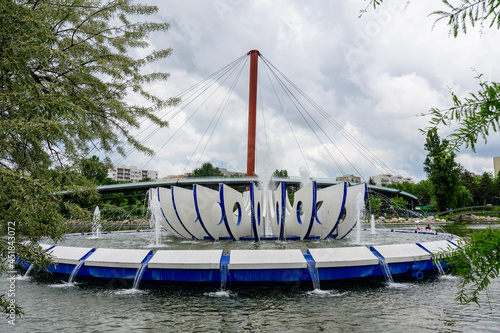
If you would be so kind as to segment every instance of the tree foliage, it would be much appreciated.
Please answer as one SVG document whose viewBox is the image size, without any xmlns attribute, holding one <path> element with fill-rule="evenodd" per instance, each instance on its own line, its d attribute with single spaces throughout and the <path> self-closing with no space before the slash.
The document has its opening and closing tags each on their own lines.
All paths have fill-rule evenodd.
<svg viewBox="0 0 500 333">
<path fill-rule="evenodd" d="M 489 27 L 495 27 L 500 28 L 500 1 L 496 0 L 467 0 L 453 1 L 461 3 L 458 5 L 453 4 L 452 1 L 446 0 L 441 0 L 449 10 L 439 10 L 432 13 L 441 17 L 436 21 L 448 19 L 447 25 L 450 27 L 450 31 L 454 37 L 457 37 L 460 30 L 465 34 L 467 31 L 467 27 L 469 23 L 473 28 L 478 23 L 482 26 L 489 21 Z"/>
<path fill-rule="evenodd" d="M 461 100 L 454 92 L 451 92 L 454 106 L 447 109 L 432 108 L 430 112 L 431 117 L 430 126 L 422 131 L 427 132 L 440 126 L 448 126 L 458 122 L 459 125 L 450 136 L 450 140 L 453 144 L 452 148 L 456 150 L 464 143 L 466 148 L 470 147 L 474 151 L 479 138 L 483 139 L 485 143 L 491 132 L 498 132 L 500 128 L 500 84 L 493 82 L 490 83 L 481 81 L 481 75 L 478 76 L 480 89 L 477 93 L 471 93 L 470 96 Z M 425 116 L 429 114 L 421 114 Z"/>
<path fill-rule="evenodd" d="M 431 186 L 432 197 L 436 202 L 439 210 L 443 211 L 449 208 L 456 207 L 457 201 L 457 195 L 460 186 L 460 173 L 458 165 L 455 161 L 455 153 L 447 150 L 449 142 L 445 139 L 441 140 L 438 135 L 437 130 L 433 130 L 428 133 L 425 145 L 428 154 L 424 162 L 424 168 Z"/>
<path fill-rule="evenodd" d="M 390 199 L 391 206 L 397 211 L 404 210 L 406 210 L 408 203 L 403 197 L 397 196 Z"/>
<path fill-rule="evenodd" d="M 473 233 L 467 241 L 460 240 L 459 243 L 460 248 L 455 251 L 442 256 L 452 267 L 452 274 L 459 276 L 459 291 L 457 294 L 457 299 L 460 303 L 465 304 L 472 302 L 479 304 L 479 298 L 483 290 L 490 284 L 491 280 L 499 277 L 500 269 L 500 253 L 498 245 L 500 242 L 500 230 L 488 228 L 485 231 Z"/>
<path fill-rule="evenodd" d="M 219 168 L 218 167 L 214 167 L 210 162 L 205 162 L 200 168 L 194 169 L 192 173 L 188 176 L 191 177 L 222 177 L 223 175 Z"/>
<path fill-rule="evenodd" d="M 276 169 L 273 173 L 272 176 L 278 178 L 289 178 L 287 170 L 285 169 L 280 170 Z"/>
<path fill-rule="evenodd" d="M 152 153 L 129 132 L 144 118 L 160 126 L 168 124 L 155 115 L 156 111 L 177 101 L 173 99 L 162 99 L 148 92 L 147 84 L 168 79 L 168 73 L 144 72 L 149 64 L 166 57 L 171 53 L 170 49 L 152 51 L 148 55 L 134 57 L 134 48 L 145 49 L 149 48 L 148 37 L 151 33 L 167 31 L 168 23 L 140 22 L 141 17 L 153 14 L 158 10 L 155 6 L 138 5 L 129 0 L 55 0 L 0 0 L 0 226 L 5 233 L 8 223 L 15 224 L 16 249 L 21 249 L 20 241 L 30 239 L 33 252 L 37 241 L 44 237 L 59 239 L 64 232 L 67 218 L 89 218 L 88 212 L 65 198 L 64 193 L 87 199 L 97 196 L 94 183 L 86 178 L 80 163 L 92 150 L 125 152 L 125 147 L 130 146 L 147 153 Z M 126 100 L 131 93 L 142 99 L 141 105 L 132 105 Z M 8 244 L 0 239 L 0 252 L 5 253 Z M 5 262 L 1 261 L 0 268 L 5 269 Z"/>
<path fill-rule="evenodd" d="M 429 127 L 422 131 L 429 136 L 436 132 L 439 126 L 457 125 L 450 138 L 451 148 L 458 151 L 463 144 L 474 151 L 478 138 L 483 138 L 486 144 L 488 135 L 499 130 L 500 104 L 500 84 L 496 82 L 483 82 L 478 74 L 479 86 L 478 92 L 472 93 L 466 99 L 461 99 L 452 91 L 453 106 L 443 110 L 436 108 L 430 111 L 431 118 Z M 463 303 L 478 302 L 479 293 L 485 289 L 493 278 L 498 278 L 500 259 L 498 250 L 500 246 L 500 231 L 488 229 L 484 232 L 479 232 L 472 234 L 471 238 L 463 243 L 463 247 L 448 259 L 454 266 L 454 273 L 460 277 L 458 300 Z M 439 16 L 436 22 L 447 19 L 447 23 L 453 36 L 457 38 L 459 31 L 467 34 L 469 25 L 473 27 L 478 24 L 483 28 L 485 23 L 490 27 L 500 29 L 500 0 L 457 0 L 458 5 L 453 5 L 451 0 L 441 0 L 449 10 L 439 10 L 432 13 Z M 375 9 L 383 0 L 369 0 Z M 482 191 L 479 187 L 477 195 L 472 194 L 475 202 Z M 435 181 L 446 181 L 446 176 L 441 179 L 435 179 Z M 462 181 L 463 188 L 469 186 Z M 440 155 L 445 159 L 445 154 Z M 447 193 L 441 193 L 446 197 Z M 433 180 L 429 179 L 433 184 Z"/>
<path fill-rule="evenodd" d="M 106 163 L 100 161 L 99 157 L 94 155 L 91 157 L 82 159 L 79 163 L 79 167 L 82 174 L 86 179 L 94 181 L 97 184 L 102 184 L 107 177 L 110 166 Z"/>
</svg>

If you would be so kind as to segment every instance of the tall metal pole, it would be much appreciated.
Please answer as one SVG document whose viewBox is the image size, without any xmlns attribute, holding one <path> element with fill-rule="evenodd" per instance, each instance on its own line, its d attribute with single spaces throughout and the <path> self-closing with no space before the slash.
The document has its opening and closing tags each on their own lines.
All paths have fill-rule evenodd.
<svg viewBox="0 0 500 333">
<path fill-rule="evenodd" d="M 258 62 L 258 57 L 260 54 L 258 50 L 252 50 L 247 53 L 250 55 L 250 69 L 249 92 L 249 103 L 248 138 L 247 161 L 247 177 L 251 177 L 255 175 L 255 154 L 256 132 L 256 116 L 257 94 L 257 84 Z"/>
</svg>

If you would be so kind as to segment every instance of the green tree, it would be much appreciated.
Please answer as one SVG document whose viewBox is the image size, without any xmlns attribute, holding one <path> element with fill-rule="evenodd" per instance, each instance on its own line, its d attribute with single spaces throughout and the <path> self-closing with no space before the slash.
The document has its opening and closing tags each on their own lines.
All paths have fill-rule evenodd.
<svg viewBox="0 0 500 333">
<path fill-rule="evenodd" d="M 392 206 L 394 210 L 398 212 L 403 211 L 407 209 L 408 203 L 404 198 L 397 196 L 390 199 L 391 206 Z"/>
<path fill-rule="evenodd" d="M 470 193 L 465 186 L 461 185 L 460 185 L 457 191 L 456 196 L 456 203 L 457 201 L 456 207 L 467 207 L 472 205 L 473 204 L 473 200 L 470 194 Z"/>
<path fill-rule="evenodd" d="M 460 176 L 461 184 L 469 191 L 472 201 L 472 205 L 479 205 L 479 200 L 481 191 L 479 186 L 478 183 L 478 177 L 471 172 L 465 169 L 461 166 L 459 166 L 460 170 Z"/>
<path fill-rule="evenodd" d="M 464 144 L 466 148 L 470 147 L 474 151 L 479 137 L 483 138 L 486 144 L 490 131 L 496 132 L 499 130 L 500 108 L 500 84 L 495 82 L 490 83 L 481 81 L 481 75 L 478 75 L 480 90 L 475 93 L 471 93 L 470 96 L 461 100 L 455 93 L 451 92 L 454 106 L 447 109 L 441 109 L 435 108 L 430 110 L 430 114 L 432 118 L 430 121 L 431 126 L 424 130 L 427 132 L 440 126 L 449 126 L 456 123 L 458 125 L 454 131 L 450 136 L 450 140 L 452 144 L 451 148 L 458 150 L 460 146 Z"/>
<path fill-rule="evenodd" d="M 289 178 L 288 173 L 286 169 L 280 170 L 277 169 L 273 172 L 272 177 L 281 178 Z"/>
<path fill-rule="evenodd" d="M 431 202 L 432 198 L 431 184 L 430 184 L 429 180 L 423 180 L 416 184 L 415 185 L 413 194 L 418 197 L 421 204 L 429 206 Z"/>
<path fill-rule="evenodd" d="M 479 182 L 479 187 L 481 190 L 480 201 L 481 199 L 481 205 L 491 204 L 494 194 L 494 185 L 493 180 L 490 173 L 488 172 L 484 172 Z"/>
<path fill-rule="evenodd" d="M 15 226 L 15 238 L 0 239 L 0 252 L 5 259 L 13 246 L 17 256 L 24 257 L 42 268 L 46 263 L 42 250 L 35 245 L 43 236 L 58 240 L 64 234 L 67 217 L 90 219 L 90 213 L 63 197 L 63 191 L 72 193 L 75 198 L 97 197 L 96 186 L 79 171 L 81 156 L 88 156 L 92 148 L 105 152 L 117 151 L 124 154 L 126 147 L 131 146 L 146 153 L 153 153 L 130 134 L 130 130 L 139 126 L 139 120 L 145 118 L 159 126 L 167 126 L 166 122 L 156 116 L 156 111 L 177 102 L 173 99 L 164 100 L 148 92 L 146 85 L 157 80 L 162 81 L 168 78 L 168 73 L 142 72 L 145 66 L 170 55 L 171 49 L 155 50 L 143 57 L 132 57 L 135 48 L 145 49 L 149 46 L 148 37 L 151 33 L 167 31 L 168 23 L 140 22 L 141 17 L 153 14 L 158 10 L 155 6 L 133 4 L 132 0 L 79 0 L 75 1 L 29 0 L 1 0 L 0 6 L 0 224 L 3 232 L 8 232 L 10 226 Z M 142 105 L 129 105 L 125 98 L 132 93 L 143 99 Z M 12 267 L 2 259 L 0 266 L 2 273 Z M 6 299 L 1 295 L 0 304 L 5 305 Z M 30 240 L 30 245 L 21 244 L 25 240 Z M 55 173 L 55 164 L 59 169 Z"/>
<path fill-rule="evenodd" d="M 223 175 L 219 168 L 218 167 L 214 167 L 210 162 L 206 162 L 199 168 L 193 170 L 189 176 L 190 177 L 222 177 Z"/>
<path fill-rule="evenodd" d="M 423 130 L 428 134 L 434 131 L 441 125 L 456 125 L 453 133 L 450 137 L 451 148 L 458 150 L 464 144 L 474 151 L 478 138 L 483 138 L 486 143 L 491 131 L 495 132 L 499 131 L 500 105 L 500 84 L 496 82 L 483 82 L 478 74 L 479 86 L 478 92 L 469 94 L 469 97 L 461 100 L 456 94 L 452 92 L 453 107 L 445 109 L 434 108 L 430 112 L 431 118 L 429 127 Z M 460 248 L 445 259 L 453 264 L 455 274 L 460 277 L 460 289 L 457 298 L 461 303 L 478 302 L 479 293 L 487 287 L 491 278 L 498 278 L 500 263 L 499 251 L 500 245 L 500 230 L 487 229 L 487 231 L 475 233 Z M 454 37 L 458 36 L 459 30 L 466 34 L 469 26 L 479 25 L 500 28 L 500 1 L 492 0 L 479 0 L 475 1 L 465 0 L 457 1 L 460 5 L 452 5 L 449 0 L 442 1 L 447 7 L 449 11 L 436 11 L 432 13 L 439 16 L 437 21 L 446 20 Z M 376 8 L 384 0 L 371 0 L 369 4 Z"/>
<path fill-rule="evenodd" d="M 382 211 L 383 203 L 381 198 L 376 195 L 372 193 L 371 192 L 368 198 L 368 205 L 370 213 L 371 214 L 380 214 Z"/>
<path fill-rule="evenodd" d="M 448 150 L 448 141 L 445 139 L 441 140 L 438 135 L 437 130 L 433 130 L 428 133 L 425 145 L 428 154 L 424 163 L 424 168 L 431 186 L 431 193 L 437 204 L 438 210 L 442 211 L 448 208 L 454 208 L 457 204 L 457 195 L 459 191 L 460 183 L 460 175 L 458 166 L 455 160 L 455 153 Z"/>
<path fill-rule="evenodd" d="M 93 155 L 91 158 L 83 159 L 79 162 L 79 166 L 82 174 L 86 179 L 94 181 L 97 184 L 102 184 L 105 179 L 108 173 L 109 165 L 105 163 L 100 161 L 99 157 Z"/>
<path fill-rule="evenodd" d="M 500 233 L 498 229 L 487 228 L 485 231 L 472 233 L 468 239 L 459 241 L 460 248 L 452 253 L 441 256 L 441 258 L 446 260 L 452 267 L 452 274 L 460 277 L 459 284 L 459 291 L 457 294 L 457 300 L 464 304 L 472 302 L 479 304 L 479 297 L 481 292 L 490 284 L 491 280 L 499 277 L 500 269 L 500 251 L 498 251 L 500 242 Z"/>
</svg>

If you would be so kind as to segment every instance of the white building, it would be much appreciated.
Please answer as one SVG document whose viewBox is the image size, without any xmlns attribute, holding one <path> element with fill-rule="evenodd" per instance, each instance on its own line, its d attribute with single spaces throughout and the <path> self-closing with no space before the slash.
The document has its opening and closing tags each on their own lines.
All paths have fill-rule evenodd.
<svg viewBox="0 0 500 333">
<path fill-rule="evenodd" d="M 499 172 L 500 172 L 500 157 L 493 157 L 494 165 L 494 175 L 492 176 L 497 177 Z"/>
<path fill-rule="evenodd" d="M 108 177 L 116 181 L 130 181 L 134 182 L 143 180 L 148 178 L 154 180 L 158 179 L 158 171 L 141 170 L 134 166 L 130 166 L 120 165 L 113 169 L 108 169 Z"/>
<path fill-rule="evenodd" d="M 348 182 L 352 184 L 360 184 L 361 182 L 361 177 L 352 175 L 345 175 L 341 177 L 336 177 L 336 181 L 343 182 Z"/>
<path fill-rule="evenodd" d="M 387 174 L 381 174 L 379 175 L 370 177 L 371 180 L 378 186 L 384 186 L 390 184 L 404 183 L 405 182 L 414 183 L 413 179 L 410 177 L 403 177 L 399 175 L 393 176 L 395 175 Z"/>
</svg>

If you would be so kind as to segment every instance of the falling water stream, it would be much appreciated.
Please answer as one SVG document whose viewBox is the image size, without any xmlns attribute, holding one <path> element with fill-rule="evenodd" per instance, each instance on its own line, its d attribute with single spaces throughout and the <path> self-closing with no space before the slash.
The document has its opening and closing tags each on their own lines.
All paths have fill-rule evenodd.
<svg viewBox="0 0 500 333">
<path fill-rule="evenodd" d="M 147 268 L 147 263 L 143 263 L 138 269 L 135 275 L 133 283 L 132 289 L 138 289 L 139 285 L 146 268 Z"/>
<path fill-rule="evenodd" d="M 381 267 L 384 273 L 386 280 L 386 282 L 390 283 L 394 282 L 389 267 L 384 258 L 379 258 L 379 264 Z"/>
<path fill-rule="evenodd" d="M 315 262 L 311 261 L 308 261 L 307 263 L 307 267 L 310 274 L 313 285 L 313 289 L 316 290 L 320 290 L 320 282 L 318 268 L 317 270 Z"/>
<path fill-rule="evenodd" d="M 196 290 L 191 288 L 177 289 L 154 289 L 141 292 L 118 293 L 116 289 L 97 287 L 83 283 L 75 285 L 69 292 L 67 288 L 49 288 L 45 282 L 33 283 L 33 279 L 16 281 L 16 303 L 23 307 L 25 314 L 16 321 L 16 329 L 8 332 L 57 332 L 92 331 L 101 332 L 140 331 L 146 329 L 153 331 L 204 331 L 307 332 L 322 330 L 328 332 L 398 332 L 402 331 L 437 332 L 497 332 L 500 319 L 500 279 L 492 280 L 487 300 L 484 294 L 481 299 L 491 305 L 479 307 L 475 304 L 463 305 L 456 303 L 457 280 L 430 278 L 423 283 L 419 281 L 405 283 L 402 288 L 392 288 L 386 284 L 371 286 L 351 286 L 331 290 L 327 293 L 315 293 L 302 289 L 287 291 L 273 289 L 228 291 L 224 285 L 227 275 L 222 267 L 221 288 L 226 289 L 225 293 L 206 293 L 220 289 Z M 354 246 L 354 234 L 346 239 L 333 242 L 318 242 L 312 241 L 279 243 L 266 241 L 262 242 L 181 242 L 165 234 L 164 240 L 172 249 L 223 249 L 228 252 L 232 249 L 300 248 L 304 253 L 311 247 L 339 247 Z M 69 237 L 60 245 L 75 246 L 121 248 L 142 248 L 150 242 L 151 233 L 113 233 L 104 235 L 99 239 L 84 237 Z M 373 245 L 433 241 L 435 236 L 411 233 L 399 234 L 377 229 L 377 235 L 363 231 L 363 242 Z M 8 279 L 2 278 L 0 282 L 0 290 L 9 290 Z M 84 313 L 75 309 L 85 309 Z"/>
<path fill-rule="evenodd" d="M 74 268 L 68 280 L 69 285 L 70 284 L 73 283 L 74 279 L 75 279 L 76 275 L 84 263 L 84 260 L 80 260 L 76 266 Z"/>
</svg>

